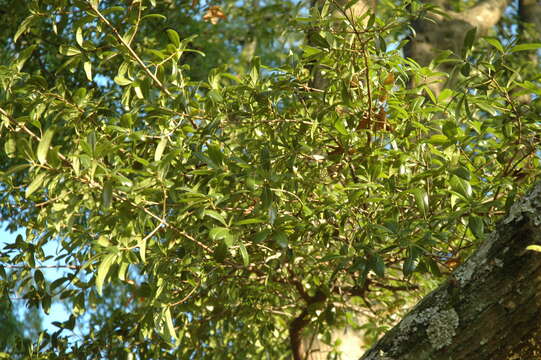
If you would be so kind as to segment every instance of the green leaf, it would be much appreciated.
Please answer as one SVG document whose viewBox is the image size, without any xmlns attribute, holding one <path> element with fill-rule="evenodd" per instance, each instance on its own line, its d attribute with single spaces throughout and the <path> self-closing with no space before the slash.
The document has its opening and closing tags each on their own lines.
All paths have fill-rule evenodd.
<svg viewBox="0 0 541 360">
<path fill-rule="evenodd" d="M 13 42 L 16 43 L 18 39 L 22 34 L 26 32 L 35 18 L 37 18 L 36 14 L 31 14 L 22 21 L 16 32 L 13 37 Z"/>
<path fill-rule="evenodd" d="M 142 238 L 138 241 L 139 253 L 139 254 L 143 263 L 146 263 L 146 251 L 148 238 L 147 240 L 146 237 L 140 237 Z"/>
<path fill-rule="evenodd" d="M 105 279 L 113 262 L 117 259 L 117 254 L 113 253 L 106 255 L 98 267 L 95 281 L 95 285 L 98 293 L 101 297 L 102 293 L 102 290 L 104 282 Z"/>
<path fill-rule="evenodd" d="M 168 333 L 168 335 L 176 340 L 178 339 L 177 336 L 172 318 L 171 312 L 169 307 L 167 307 L 164 312 L 165 318 L 166 326 Z"/>
<path fill-rule="evenodd" d="M 126 86 L 131 84 L 134 82 L 131 80 L 127 79 L 123 76 L 118 75 L 118 76 L 115 77 L 114 80 L 115 83 L 121 86 Z M 128 91 L 127 89 L 126 91 Z"/>
<path fill-rule="evenodd" d="M 54 130 L 53 128 L 49 128 L 42 137 L 38 145 L 37 152 L 37 156 L 38 160 L 41 164 L 45 164 L 47 161 L 47 156 L 50 146 L 54 134 Z"/>
<path fill-rule="evenodd" d="M 243 263 L 246 268 L 249 264 L 249 255 L 245 246 L 243 243 L 240 243 L 239 248 Z"/>
<path fill-rule="evenodd" d="M 484 237 L 484 222 L 482 218 L 478 216 L 472 215 L 469 218 L 468 225 L 470 229 L 476 238 L 481 239 L 485 238 Z"/>
<path fill-rule="evenodd" d="M 289 243 L 287 234 L 283 231 L 279 230 L 273 234 L 273 238 L 277 245 L 282 248 L 287 248 Z"/>
<path fill-rule="evenodd" d="M 140 99 L 144 99 L 144 95 L 140 86 L 139 87 L 139 82 L 138 84 L 137 82 L 133 84 L 133 89 L 137 98 Z"/>
<path fill-rule="evenodd" d="M 429 205 L 429 201 L 427 193 L 422 189 L 413 189 L 411 191 L 414 195 L 417 206 L 422 212 L 425 216 L 427 214 L 427 210 Z"/>
<path fill-rule="evenodd" d="M 304 45 L 300 47 L 303 51 L 303 57 L 308 59 L 313 58 L 314 58 L 322 53 L 322 49 L 306 45 Z"/>
<path fill-rule="evenodd" d="M 112 182 L 110 181 L 106 181 L 103 186 L 102 199 L 102 205 L 105 210 L 109 209 L 111 207 L 113 196 L 113 189 Z"/>
<path fill-rule="evenodd" d="M 95 131 L 91 131 L 87 136 L 87 142 L 90 148 L 92 155 L 94 155 L 96 148 L 97 139 Z"/>
<path fill-rule="evenodd" d="M 464 42 L 462 50 L 462 54 L 463 58 L 467 56 L 467 55 L 471 49 L 475 40 L 477 28 L 475 27 L 474 27 L 467 31 L 467 32 L 464 39 Z"/>
<path fill-rule="evenodd" d="M 180 46 L 180 38 L 178 34 L 175 30 L 171 29 L 167 29 L 166 32 L 170 40 L 176 48 L 179 48 Z"/>
<path fill-rule="evenodd" d="M 378 277 L 383 278 L 385 275 L 385 264 L 383 258 L 378 254 L 374 254 L 371 256 L 371 260 L 370 262 L 375 273 Z"/>
<path fill-rule="evenodd" d="M 147 14 L 141 18 L 141 20 L 150 19 L 154 18 L 160 20 L 167 20 L 167 17 L 161 14 Z"/>
<path fill-rule="evenodd" d="M 40 290 L 44 290 L 45 288 L 45 279 L 43 274 L 40 269 L 36 269 L 34 273 L 34 280 L 37 286 Z"/>
<path fill-rule="evenodd" d="M 335 129 L 337 129 L 340 134 L 344 135 L 348 135 L 348 130 L 347 130 L 343 119 L 341 118 L 337 119 L 334 124 Z"/>
<path fill-rule="evenodd" d="M 205 216 L 211 217 L 212 218 L 220 222 L 225 226 L 228 226 L 223 216 L 217 212 L 213 210 L 205 210 L 204 212 Z"/>
<path fill-rule="evenodd" d="M 219 91 L 215 89 L 211 89 L 207 94 L 210 99 L 214 102 L 217 103 L 219 103 L 223 101 L 223 98 Z"/>
<path fill-rule="evenodd" d="M 2 175 L 4 176 L 8 176 L 14 174 L 32 166 L 29 164 L 19 164 L 21 165 L 16 165 L 12 167 L 5 171 Z"/>
<path fill-rule="evenodd" d="M 251 218 L 249 219 L 245 219 L 234 223 L 234 225 L 238 226 L 245 225 L 260 223 L 262 223 L 267 222 L 263 219 L 257 218 Z"/>
<path fill-rule="evenodd" d="M 262 190 L 261 197 L 261 205 L 264 210 L 269 209 L 273 202 L 274 196 L 272 191 L 268 185 L 265 185 Z"/>
<path fill-rule="evenodd" d="M 451 187 L 452 189 L 466 198 L 470 198 L 472 194 L 472 189 L 470 183 L 466 180 L 458 177 L 454 175 L 452 175 L 450 182 Z"/>
<path fill-rule="evenodd" d="M 103 247 L 107 247 L 111 245 L 107 237 L 102 235 L 101 237 L 100 235 L 96 241 L 97 244 Z"/>
<path fill-rule="evenodd" d="M 37 47 L 37 45 L 31 45 L 24 49 L 19 55 L 15 62 L 16 67 L 18 71 L 21 71 L 24 65 L 33 52 Z"/>
<path fill-rule="evenodd" d="M 467 168 L 463 167 L 458 167 L 458 168 L 451 170 L 451 173 L 467 181 L 470 181 L 471 179 L 471 174 L 469 170 Z"/>
<path fill-rule="evenodd" d="M 82 47 L 83 45 L 83 40 L 84 42 L 83 36 L 83 32 L 82 27 L 78 27 L 76 30 L 76 41 L 78 45 Z"/>
<path fill-rule="evenodd" d="M 448 137 L 444 135 L 440 134 L 435 134 L 437 135 L 433 135 L 426 141 L 429 143 L 435 145 L 442 145 L 447 144 L 450 142 Z"/>
<path fill-rule="evenodd" d="M 71 56 L 80 55 L 81 53 L 81 52 L 78 48 L 74 47 L 71 46 L 61 45 L 59 51 L 62 55 Z"/>
<path fill-rule="evenodd" d="M 266 240 L 268 237 L 272 232 L 270 229 L 264 229 L 256 234 L 254 238 L 254 242 L 256 243 L 260 243 Z"/>
<path fill-rule="evenodd" d="M 220 168 L 223 164 L 223 159 L 224 157 L 222 152 L 218 146 L 213 145 L 209 145 L 207 150 L 209 157 L 215 165 L 216 164 Z"/>
<path fill-rule="evenodd" d="M 422 88 L 426 93 L 434 104 L 437 104 L 437 99 L 433 91 L 429 87 L 425 85 L 426 86 L 422 86 Z"/>
<path fill-rule="evenodd" d="M 402 272 L 403 270 L 404 277 L 410 277 L 413 273 L 415 269 L 417 266 L 417 262 L 415 258 L 410 255 L 404 260 L 403 267 Z"/>
<path fill-rule="evenodd" d="M 154 155 L 154 161 L 156 161 L 156 162 L 161 160 L 162 156 L 167 144 L 168 140 L 168 138 L 164 136 L 165 137 L 162 137 L 156 148 Z"/>
<path fill-rule="evenodd" d="M 520 44 L 515 46 L 510 49 L 510 52 L 529 51 L 533 50 L 537 50 L 541 48 L 541 43 L 529 43 L 525 44 Z"/>
<path fill-rule="evenodd" d="M 229 229 L 224 227 L 214 227 L 216 228 L 212 228 L 209 232 L 209 237 L 213 240 L 218 240 L 223 239 L 228 236 L 230 235 Z"/>
<path fill-rule="evenodd" d="M 28 198 L 36 191 L 41 187 L 45 178 L 47 174 L 48 173 L 43 172 L 43 173 L 38 174 L 34 179 L 28 186 L 25 191 L 25 197 Z"/>
<path fill-rule="evenodd" d="M 528 250 L 534 251 L 538 252 L 541 252 L 541 246 L 539 245 L 530 245 L 525 248 Z"/>
<path fill-rule="evenodd" d="M 16 155 L 16 149 L 17 149 L 15 137 L 13 136 L 9 136 L 7 141 L 5 142 L 4 147 L 5 152 L 9 159 L 10 158 L 14 158 Z"/>
<path fill-rule="evenodd" d="M 496 108 L 487 102 L 479 101 L 480 102 L 476 102 L 476 104 L 479 108 L 488 113 L 494 116 L 497 115 L 498 111 Z"/>
<path fill-rule="evenodd" d="M 93 80 L 92 73 L 92 65 L 90 61 L 85 61 L 83 65 L 84 70 L 87 78 L 90 82 L 91 81 Z"/>
<path fill-rule="evenodd" d="M 503 46 L 497 38 L 485 38 L 485 39 L 489 44 L 495 48 L 501 53 L 503 54 L 505 51 Z"/>
</svg>

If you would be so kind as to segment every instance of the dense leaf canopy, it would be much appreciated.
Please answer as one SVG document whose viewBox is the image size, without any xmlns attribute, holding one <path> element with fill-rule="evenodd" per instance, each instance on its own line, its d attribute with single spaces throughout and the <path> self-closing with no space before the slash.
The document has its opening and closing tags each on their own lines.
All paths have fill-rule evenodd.
<svg viewBox="0 0 541 360">
<path fill-rule="evenodd" d="M 24 342 L 14 353 L 34 358 L 71 357 L 87 358 L 194 359 L 288 358 L 296 326 L 331 343 L 331 329 L 346 326 L 363 330 L 370 342 L 398 319 L 397 315 L 433 286 L 492 230 L 497 217 L 539 175 L 540 74 L 535 52 L 541 44 L 529 42 L 517 26 L 516 8 L 510 7 L 498 25 L 485 35 L 468 30 L 455 51 L 443 51 L 427 65 L 404 56 L 414 23 L 437 9 L 417 2 L 380 1 L 376 17 L 368 14 L 354 21 L 333 0 L 318 8 L 283 0 L 228 1 L 207 3 L 166 0 L 61 0 L 1 1 L 5 21 L 0 33 L 0 213 L 10 230 L 21 229 L 26 233 L 0 250 L 1 289 L 4 298 L 19 299 L 48 313 L 53 301 L 65 302 L 73 315 L 54 333 L 43 333 L 31 346 Z M 326 86 L 314 86 L 313 78 L 324 74 Z M 434 90 L 430 81 L 445 81 L 444 90 Z M 453 1 L 453 7 L 467 6 L 466 1 Z M 62 271 L 48 274 L 50 263 Z"/>
</svg>

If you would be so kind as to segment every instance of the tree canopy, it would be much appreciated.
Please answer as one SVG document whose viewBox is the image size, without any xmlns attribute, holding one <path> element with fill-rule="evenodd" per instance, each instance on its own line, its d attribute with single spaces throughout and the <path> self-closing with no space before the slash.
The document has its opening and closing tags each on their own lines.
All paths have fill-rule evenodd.
<svg viewBox="0 0 541 360">
<path fill-rule="evenodd" d="M 335 346 L 332 329 L 347 327 L 364 334 L 368 345 L 398 320 L 403 312 L 465 259 L 494 227 L 497 220 L 539 175 L 541 91 L 538 51 L 539 24 L 530 15 L 540 10 L 526 1 L 382 1 L 360 13 L 352 11 L 360 2 L 325 1 L 311 4 L 281 0 L 207 2 L 170 0 L 34 0 L 25 2 L 1 0 L 4 23 L 0 33 L 0 215 L 10 230 L 22 229 L 26 232 L 0 251 L 0 288 L 5 299 L 22 298 L 26 305 L 48 312 L 54 300 L 67 303 L 72 315 L 53 333 L 42 332 L 32 345 L 24 341 L 11 355 L 30 358 L 225 359 L 297 357 L 303 336 Z M 47 270 L 50 264 L 61 270 L 53 280 Z"/>
</svg>

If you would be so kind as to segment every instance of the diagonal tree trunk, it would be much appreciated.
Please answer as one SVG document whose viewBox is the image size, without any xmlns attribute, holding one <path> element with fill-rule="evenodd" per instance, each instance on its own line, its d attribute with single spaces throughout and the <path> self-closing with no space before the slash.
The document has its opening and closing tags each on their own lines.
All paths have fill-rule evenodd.
<svg viewBox="0 0 541 360">
<path fill-rule="evenodd" d="M 394 328 L 360 359 L 365 360 L 414 360 L 432 359 L 445 360 L 449 359 L 458 360 L 466 359 L 487 360 L 537 359 L 541 357 L 541 253 L 526 248 L 530 245 L 541 245 L 541 183 L 538 183 L 528 195 L 514 205 L 507 216 L 471 257 L 452 274 L 450 278 L 437 289 L 428 295 Z"/>
</svg>

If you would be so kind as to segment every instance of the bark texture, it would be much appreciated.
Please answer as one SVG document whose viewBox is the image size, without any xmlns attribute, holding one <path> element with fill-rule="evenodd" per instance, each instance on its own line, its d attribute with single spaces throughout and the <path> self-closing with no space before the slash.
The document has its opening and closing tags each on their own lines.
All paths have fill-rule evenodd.
<svg viewBox="0 0 541 360">
<path fill-rule="evenodd" d="M 520 201 L 514 204 L 506 218 L 498 225 L 497 230 L 486 239 L 475 253 L 453 273 L 451 277 L 437 289 L 428 295 L 394 328 L 385 335 L 361 360 L 467 360 L 512 360 L 541 358 L 541 253 L 525 249 L 532 244 L 541 245 L 541 181 Z"/>
</svg>

